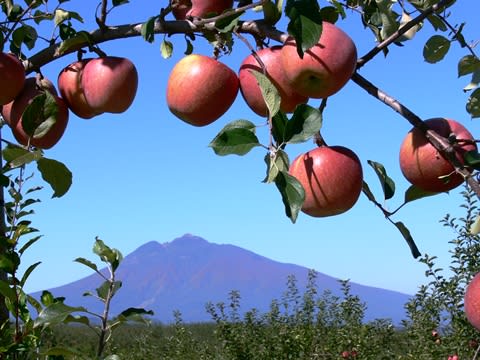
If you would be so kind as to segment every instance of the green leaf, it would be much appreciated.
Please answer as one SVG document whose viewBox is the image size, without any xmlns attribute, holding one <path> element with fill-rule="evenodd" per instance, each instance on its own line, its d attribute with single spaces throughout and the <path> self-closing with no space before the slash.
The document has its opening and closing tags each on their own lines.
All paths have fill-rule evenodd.
<svg viewBox="0 0 480 360">
<path fill-rule="evenodd" d="M 298 55 L 303 58 L 303 53 L 318 43 L 322 32 L 322 19 L 319 6 L 316 1 L 306 0 L 288 0 L 285 9 L 285 13 L 289 18 L 290 20 L 287 26 L 287 30 L 290 35 L 293 36 L 296 42 Z"/>
<path fill-rule="evenodd" d="M 12 43 L 19 49 L 23 43 L 26 45 L 29 50 L 33 49 L 38 36 L 36 29 L 31 26 L 27 25 L 23 25 L 16 29 L 12 34 Z"/>
<path fill-rule="evenodd" d="M 463 57 L 459 60 L 458 67 L 458 76 L 460 77 L 474 72 L 480 70 L 480 60 L 475 56 L 471 55 L 467 55 Z"/>
<path fill-rule="evenodd" d="M 267 76 L 261 72 L 253 69 L 248 71 L 250 71 L 255 77 L 260 88 L 264 101 L 267 106 L 270 116 L 272 117 L 276 115 L 280 109 L 281 98 L 278 90 L 275 86 Z"/>
<path fill-rule="evenodd" d="M 301 209 L 305 199 L 305 191 L 302 185 L 296 178 L 285 171 L 280 171 L 277 175 L 275 179 L 275 183 L 278 189 L 281 194 L 283 203 L 284 203 L 286 216 L 291 219 L 292 223 L 295 223 L 298 216 L 298 214 Z"/>
<path fill-rule="evenodd" d="M 54 124 L 56 123 L 59 111 L 57 102 L 53 95 L 48 91 L 45 92 L 35 97 L 32 101 L 26 108 L 22 116 L 22 127 L 27 135 L 34 138 L 41 138 L 46 135 Z"/>
<path fill-rule="evenodd" d="M 43 156 L 42 150 L 29 151 L 23 148 L 18 147 L 9 145 L 3 151 L 4 158 L 7 162 L 6 166 L 12 169 L 15 168 L 20 167 L 29 163 L 40 160 Z"/>
<path fill-rule="evenodd" d="M 480 168 L 480 155 L 478 151 L 476 150 L 472 150 L 463 154 L 463 157 L 465 165 L 474 169 L 479 170 Z"/>
<path fill-rule="evenodd" d="M 474 235 L 478 235 L 480 232 L 480 215 L 477 215 L 477 216 L 474 222 L 470 227 L 469 230 L 470 234 Z"/>
<path fill-rule="evenodd" d="M 54 16 L 54 22 L 56 27 L 65 21 L 73 19 L 77 20 L 82 23 L 83 23 L 83 18 L 81 17 L 79 13 L 71 11 L 67 11 L 63 9 L 59 8 L 58 7 L 55 11 Z"/>
<path fill-rule="evenodd" d="M 34 327 L 46 326 L 57 325 L 63 323 L 67 317 L 73 313 L 78 312 L 88 312 L 84 307 L 72 307 L 65 304 L 61 302 L 55 302 L 42 310 L 34 322 Z"/>
<path fill-rule="evenodd" d="M 418 249 L 407 227 L 401 222 L 395 222 L 394 224 L 400 232 L 406 241 L 408 245 L 410 248 L 412 255 L 415 259 L 422 255 L 421 254 Z"/>
<path fill-rule="evenodd" d="M 238 25 L 240 16 L 241 16 L 245 13 L 243 12 L 238 12 L 226 17 L 223 17 L 216 21 L 215 22 L 215 28 L 221 33 L 227 33 L 233 31 L 234 28 Z"/>
<path fill-rule="evenodd" d="M 142 308 L 135 308 L 131 307 L 121 312 L 118 316 L 119 318 L 123 318 L 128 320 L 130 318 L 136 318 L 136 316 L 141 315 L 154 315 L 154 312 L 150 310 L 148 310 L 148 311 Z"/>
<path fill-rule="evenodd" d="M 245 120 L 237 120 L 226 125 L 209 144 L 216 154 L 221 156 L 234 154 L 239 155 L 244 155 L 250 151 L 253 148 L 261 145 L 255 133 L 255 126 L 252 122 Z"/>
<path fill-rule="evenodd" d="M 0 280 L 0 294 L 4 297 L 8 299 L 12 302 L 15 302 L 16 297 L 16 293 L 15 292 L 6 281 L 2 280 Z"/>
<path fill-rule="evenodd" d="M 289 165 L 289 161 L 288 154 L 282 150 L 276 150 L 274 154 L 268 152 L 265 157 L 265 161 L 267 165 L 267 173 L 265 179 L 262 181 L 265 183 L 269 183 L 274 182 L 279 172 L 283 171 L 288 173 Z"/>
<path fill-rule="evenodd" d="M 52 197 L 60 197 L 64 195 L 69 189 L 72 183 L 72 174 L 68 168 L 62 163 L 56 160 L 45 158 L 43 157 L 37 161 L 37 167 L 41 174 L 43 179 L 49 184 L 54 192 Z"/>
<path fill-rule="evenodd" d="M 278 145 L 284 145 L 285 142 L 286 144 L 286 128 L 288 120 L 288 119 L 285 113 L 281 111 L 279 111 L 272 119 L 272 135 L 274 139 Z"/>
<path fill-rule="evenodd" d="M 18 251 L 19 254 L 21 255 L 32 245 L 42 238 L 42 236 L 36 236 L 25 243 Z"/>
<path fill-rule="evenodd" d="M 470 83 L 466 85 L 463 89 L 465 91 L 469 91 L 475 89 L 479 86 L 480 82 L 480 69 L 479 69 L 472 74 L 472 77 Z"/>
<path fill-rule="evenodd" d="M 368 164 L 374 169 L 379 179 L 383 189 L 385 201 L 393 197 L 395 192 L 395 184 L 393 180 L 388 176 L 386 171 L 383 165 L 380 163 L 371 160 L 367 160 Z"/>
<path fill-rule="evenodd" d="M 52 20 L 54 17 L 54 15 L 50 13 L 41 11 L 40 10 L 36 10 L 33 17 L 35 22 L 37 25 L 41 23 L 42 21 L 47 20 Z"/>
<path fill-rule="evenodd" d="M 376 201 L 375 197 L 370 189 L 368 184 L 364 181 L 363 180 L 362 188 L 362 192 L 366 195 L 369 200 L 375 203 Z"/>
<path fill-rule="evenodd" d="M 43 291 L 41 295 L 41 296 L 40 300 L 43 305 L 47 307 L 48 306 L 53 305 L 51 304 L 55 303 L 55 300 L 52 294 L 48 291 Z"/>
<path fill-rule="evenodd" d="M 451 44 L 450 40 L 440 35 L 433 35 L 426 43 L 423 50 L 423 55 L 425 60 L 429 63 L 435 63 L 441 61 L 445 57 L 448 52 L 450 48 L 450 44 Z"/>
<path fill-rule="evenodd" d="M 114 7 L 122 5 L 129 3 L 129 0 L 112 0 L 112 4 Z"/>
<path fill-rule="evenodd" d="M 264 17 L 264 20 L 267 24 L 272 25 L 276 24 L 281 18 L 282 12 L 281 14 L 282 9 L 280 6 L 280 8 L 270 0 L 268 0 L 263 2 L 262 8 Z"/>
<path fill-rule="evenodd" d="M 436 195 L 440 194 L 437 192 L 429 192 L 415 186 L 416 185 L 411 185 L 406 191 L 404 197 L 404 202 L 406 203 L 426 197 Z"/>
<path fill-rule="evenodd" d="M 186 49 L 184 53 L 185 55 L 189 55 L 193 53 L 194 47 L 193 49 L 193 45 L 192 43 L 189 39 L 185 38 L 187 46 L 186 45 Z"/>
<path fill-rule="evenodd" d="M 161 52 L 161 56 L 165 59 L 167 59 L 171 57 L 173 53 L 173 43 L 167 40 L 163 40 L 160 47 Z"/>
<path fill-rule="evenodd" d="M 470 96 L 467 102 L 466 108 L 467 112 L 471 115 L 472 118 L 476 118 L 480 117 L 480 89 L 476 89 Z"/>
<path fill-rule="evenodd" d="M 427 19 L 435 30 L 436 31 L 438 31 L 439 30 L 444 32 L 448 30 L 448 28 L 442 18 L 435 14 L 433 14 L 429 16 L 428 15 Z"/>
<path fill-rule="evenodd" d="M 74 261 L 84 265 L 88 267 L 98 273 L 99 271 L 97 265 L 89 260 L 81 257 L 77 258 Z"/>
<path fill-rule="evenodd" d="M 25 286 L 26 281 L 31 273 L 32 273 L 37 266 L 41 264 L 41 262 L 39 261 L 29 266 L 22 277 L 21 282 L 20 280 L 20 285 L 21 287 Z"/>
<path fill-rule="evenodd" d="M 99 256 L 102 261 L 107 263 L 111 265 L 114 271 L 116 270 L 123 259 L 123 257 L 120 251 L 116 249 L 108 247 L 102 240 L 97 237 L 94 244 L 93 248 L 93 252 Z"/>
<path fill-rule="evenodd" d="M 61 42 L 59 47 L 57 51 L 58 51 L 60 55 L 73 48 L 76 48 L 81 47 L 87 45 L 91 45 L 93 42 L 89 33 L 85 31 L 80 31 L 76 33 L 75 32 L 75 36 L 66 39 Z"/>
<path fill-rule="evenodd" d="M 296 108 L 292 117 L 286 124 L 285 138 L 286 142 L 293 144 L 294 143 L 301 143 L 310 139 L 321 130 L 322 122 L 322 114 L 318 109 L 306 104 L 299 104 Z"/>
<path fill-rule="evenodd" d="M 101 286 L 96 289 L 97 296 L 101 299 L 106 302 L 107 300 L 112 298 L 115 294 L 121 287 L 122 286 L 122 282 L 120 281 L 116 281 L 112 282 L 108 280 L 102 283 Z"/>
<path fill-rule="evenodd" d="M 155 22 L 157 18 L 158 17 L 154 16 L 149 18 L 146 22 L 142 24 L 141 29 L 141 34 L 144 40 L 150 43 L 154 43 L 155 34 L 154 32 Z"/>
</svg>

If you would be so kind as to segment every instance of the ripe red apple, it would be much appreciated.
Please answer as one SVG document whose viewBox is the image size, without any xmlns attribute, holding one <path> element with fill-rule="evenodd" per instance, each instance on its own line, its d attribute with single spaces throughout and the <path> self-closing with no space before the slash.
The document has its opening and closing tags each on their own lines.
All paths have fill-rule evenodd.
<svg viewBox="0 0 480 360">
<path fill-rule="evenodd" d="M 464 311 L 467 318 L 471 325 L 480 331 L 480 273 L 477 273 L 472 279 L 466 288 L 464 296 Z"/>
<path fill-rule="evenodd" d="M 426 191 L 433 192 L 443 192 L 448 191 L 460 185 L 464 180 L 460 174 L 454 173 L 454 168 L 428 141 L 422 132 L 418 128 L 413 128 L 407 135 L 401 144 L 400 153 L 400 166 L 403 174 L 409 182 Z M 442 136 L 447 137 L 453 133 L 459 139 L 473 140 L 472 134 L 462 125 L 454 120 L 442 118 L 433 118 L 425 121 L 428 126 Z M 478 149 L 475 143 L 470 144 L 461 144 L 455 146 L 456 156 L 459 162 L 463 163 L 463 153 Z M 451 175 L 448 180 L 439 178 L 439 177 Z"/>
<path fill-rule="evenodd" d="M 305 200 L 301 210 L 307 214 L 314 217 L 325 217 L 340 214 L 352 208 L 358 199 L 362 189 L 363 181 L 363 173 L 361 164 L 356 154 L 349 149 L 341 146 L 321 146 L 301 155 L 292 162 L 289 172 L 293 176 L 301 183 L 305 190 Z"/>
<path fill-rule="evenodd" d="M 17 57 L 13 54 L 0 52 L 0 84 L 2 84 L 0 91 L 0 105 L 4 105 L 14 100 L 14 99 L 21 91 L 23 87 L 25 79 L 25 70 L 23 65 Z"/>
<path fill-rule="evenodd" d="M 323 30 L 319 42 L 310 49 L 304 53 L 303 59 L 298 55 L 295 41 L 292 39 L 287 40 L 282 49 L 281 56 L 281 66 L 285 73 L 286 78 L 291 82 L 292 86 L 301 95 L 313 98 L 325 98 L 339 91 L 347 82 L 355 71 L 357 59 L 357 52 L 356 47 L 352 40 L 344 31 L 332 24 L 327 22 L 322 22 Z"/>
<path fill-rule="evenodd" d="M 57 92 L 53 84 L 48 79 L 44 78 L 38 82 L 36 78 L 32 77 L 25 80 L 25 84 L 20 94 L 16 97 L 14 101 L 2 107 L 2 115 L 12 130 L 13 135 L 20 144 L 25 145 L 29 144 L 39 148 L 48 149 L 54 146 L 62 138 L 68 122 L 68 108 L 65 102 L 61 98 L 57 96 Z M 53 96 L 58 107 L 58 115 L 55 123 L 44 136 L 37 138 L 31 138 L 29 143 L 29 137 L 23 129 L 22 120 L 23 113 L 27 106 L 32 102 L 35 97 L 45 91 L 50 92 Z M 46 120 L 39 116 L 39 122 Z"/>
<path fill-rule="evenodd" d="M 204 126 L 209 124 L 221 117 L 230 107 L 233 103 L 238 93 L 239 87 L 239 81 L 236 73 L 224 64 L 214 59 L 204 55 L 192 54 L 183 58 L 175 65 L 170 74 L 168 81 L 166 94 L 167 104 L 171 112 L 183 121 L 195 126 Z"/>
<path fill-rule="evenodd" d="M 134 65 L 130 60 L 120 57 L 108 56 L 104 57 L 92 59 L 86 63 L 81 74 L 81 86 L 86 102 L 89 106 L 97 115 L 105 112 L 114 113 L 121 113 L 127 110 L 132 103 L 135 97 L 138 85 L 138 74 Z"/>
<path fill-rule="evenodd" d="M 279 66 L 282 46 L 274 46 L 270 48 L 264 48 L 257 51 L 257 55 L 259 56 L 266 68 L 268 77 L 279 91 L 281 98 L 281 110 L 285 112 L 293 112 L 298 104 L 304 103 L 308 102 L 308 98 L 297 93 L 287 80 L 281 66 Z M 259 86 L 255 77 L 251 72 L 256 71 L 262 73 L 262 67 L 253 55 L 249 55 L 242 63 L 238 74 L 240 83 L 240 87 L 241 93 L 248 106 L 256 113 L 261 116 L 266 116 L 268 111 Z"/>
<path fill-rule="evenodd" d="M 57 83 L 60 94 L 67 104 L 70 109 L 74 113 L 80 118 L 89 119 L 99 114 L 88 104 L 86 100 L 82 83 L 83 71 L 86 64 L 92 59 L 84 59 L 73 63 L 64 68 L 59 74 Z"/>
<path fill-rule="evenodd" d="M 188 16 L 194 17 L 198 17 L 203 18 L 209 15 L 214 14 L 220 14 L 224 11 L 233 7 L 233 0 L 179 0 L 172 2 L 172 12 L 174 16 L 178 20 L 185 20 Z"/>
</svg>

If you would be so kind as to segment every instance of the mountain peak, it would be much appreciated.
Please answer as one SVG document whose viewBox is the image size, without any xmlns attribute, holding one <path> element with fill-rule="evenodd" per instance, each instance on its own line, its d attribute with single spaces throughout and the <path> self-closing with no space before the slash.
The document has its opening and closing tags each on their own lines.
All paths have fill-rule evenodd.
<svg viewBox="0 0 480 360">
<path fill-rule="evenodd" d="M 167 246 L 186 247 L 194 246 L 196 247 L 201 245 L 204 246 L 209 244 L 209 242 L 203 238 L 189 233 L 187 233 L 177 238 L 176 237 L 173 241 L 163 244 Z"/>
</svg>

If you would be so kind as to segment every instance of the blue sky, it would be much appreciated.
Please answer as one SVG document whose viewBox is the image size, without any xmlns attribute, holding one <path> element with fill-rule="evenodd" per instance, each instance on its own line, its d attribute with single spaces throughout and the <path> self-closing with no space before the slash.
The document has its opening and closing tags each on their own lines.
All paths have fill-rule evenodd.
<svg viewBox="0 0 480 360">
<path fill-rule="evenodd" d="M 168 75 L 174 64 L 182 57 L 185 47 L 182 35 L 170 37 L 175 46 L 173 57 L 167 60 L 162 58 L 159 50 L 163 35 L 157 35 L 155 43 L 150 45 L 138 37 L 101 44 L 101 49 L 111 55 L 128 57 L 136 64 L 139 75 L 139 87 L 135 101 L 128 111 L 119 115 L 105 115 L 89 120 L 78 119 L 72 113 L 65 136 L 54 149 L 46 151 L 46 156 L 65 162 L 75 176 L 71 190 L 62 199 L 51 199 L 48 187 L 40 194 L 41 202 L 32 221 L 44 236 L 23 258 L 25 266 L 36 261 L 42 261 L 27 285 L 27 291 L 40 290 L 64 284 L 89 274 L 89 270 L 72 261 L 78 256 L 94 259 L 91 250 L 96 235 L 126 255 L 147 241 L 167 242 L 186 233 L 192 233 L 213 242 L 234 244 L 275 260 L 302 265 L 341 278 L 369 285 L 413 294 L 424 281 L 425 267 L 412 258 L 408 247 L 400 234 L 363 195 L 351 211 L 335 217 L 317 219 L 301 214 L 295 225 L 286 217 L 280 195 L 275 186 L 261 183 L 265 173 L 264 150 L 258 147 L 245 156 L 217 157 L 207 145 L 223 126 L 234 119 L 248 119 L 258 124 L 265 122 L 249 109 L 239 95 L 231 109 L 218 121 L 205 128 L 190 127 L 170 114 L 165 102 L 165 92 Z M 469 78 L 457 78 L 456 63 L 467 52 L 455 43 L 443 62 L 433 65 L 423 62 L 422 48 L 429 35 L 421 33 L 402 48 L 393 46 L 387 57 L 380 55 L 361 69 L 361 74 L 424 118 L 444 116 L 460 121 L 479 137 L 480 125 L 465 112 L 466 95 L 462 91 Z M 362 161 L 366 181 L 378 196 L 381 190 L 377 179 L 367 160 L 382 162 L 397 185 L 397 196 L 386 205 L 392 210 L 399 205 L 409 184 L 402 177 L 398 163 L 398 152 L 401 141 L 411 127 L 404 119 L 350 81 L 339 93 L 330 98 L 325 112 L 322 133 L 329 144 L 346 146 L 356 152 Z M 439 256 L 440 266 L 449 267 L 448 241 L 455 235 L 438 223 L 447 212 L 460 217 L 461 188 L 450 193 L 412 203 L 401 210 L 395 218 L 408 226 L 421 252 Z M 473 10 L 478 0 L 465 0 L 453 7 L 452 24 L 466 21 L 465 36 L 467 41 L 480 40 L 480 26 Z M 111 13 L 109 25 L 145 21 L 159 6 L 138 5 L 133 1 Z M 347 20 L 338 23 L 355 41 L 360 56 L 375 46 L 373 35 L 363 28 L 357 15 L 349 12 Z M 233 53 L 220 59 L 236 70 L 250 50 L 238 40 Z M 69 55 L 45 66 L 41 71 L 49 78 L 55 81 L 60 70 L 75 59 L 75 55 Z M 86 12 L 81 0 L 64 3 L 64 8 L 81 11 L 86 21 L 85 29 L 94 29 L 93 9 Z M 287 148 L 291 159 L 314 146 L 309 142 Z M 201 38 L 194 44 L 196 53 L 211 54 L 210 46 Z M 260 139 L 267 140 L 267 128 L 259 128 Z M 32 185 L 42 182 L 36 173 Z M 427 34 L 431 33 L 430 24 L 425 24 Z M 318 107 L 319 101 L 310 101 L 311 105 Z M 279 29 L 285 29 L 285 24 L 280 22 Z"/>
</svg>

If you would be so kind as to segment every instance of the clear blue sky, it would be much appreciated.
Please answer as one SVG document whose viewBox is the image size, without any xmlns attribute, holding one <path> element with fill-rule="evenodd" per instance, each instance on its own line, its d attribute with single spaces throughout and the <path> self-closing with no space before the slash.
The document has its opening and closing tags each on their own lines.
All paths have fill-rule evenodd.
<svg viewBox="0 0 480 360">
<path fill-rule="evenodd" d="M 72 113 L 66 134 L 60 143 L 45 155 L 64 162 L 74 173 L 73 186 L 64 198 L 51 200 L 48 185 L 41 195 L 43 202 L 37 207 L 33 222 L 44 236 L 23 259 L 26 265 L 41 260 L 42 264 L 31 276 L 27 290 L 41 290 L 69 282 L 89 274 L 89 270 L 72 261 L 79 256 L 94 259 L 91 250 L 96 235 L 126 255 L 147 241 L 167 242 L 185 233 L 192 233 L 213 242 L 234 244 L 275 260 L 302 265 L 344 279 L 413 294 L 424 281 L 424 266 L 413 259 L 401 235 L 363 195 L 351 211 L 340 216 L 316 219 L 301 213 L 295 225 L 286 217 L 280 195 L 275 186 L 261 183 L 265 173 L 264 150 L 257 148 L 244 157 L 217 157 L 207 145 L 220 129 L 230 121 L 242 118 L 260 124 L 265 120 L 257 117 L 246 105 L 240 95 L 230 110 L 217 122 L 205 128 L 190 127 L 170 114 L 165 102 L 166 81 L 172 66 L 182 57 L 185 47 L 182 34 L 172 37 L 175 46 L 173 58 L 162 59 L 159 51 L 162 35 L 157 35 L 155 44 L 148 44 L 139 37 L 100 45 L 107 54 L 131 58 L 139 71 L 139 87 L 135 102 L 128 111 L 120 115 L 105 115 L 89 120 L 78 119 Z M 435 65 L 424 63 L 421 49 L 428 36 L 421 33 L 402 48 L 392 46 L 388 57 L 378 56 L 361 70 L 361 74 L 412 109 L 422 118 L 443 116 L 456 119 L 464 124 L 478 137 L 480 122 L 471 120 L 465 109 L 467 95 L 461 91 L 469 78 L 457 78 L 456 63 L 467 52 L 454 43 L 445 60 Z M 327 142 L 351 148 L 361 158 L 366 180 L 378 196 L 381 190 L 377 179 L 366 160 L 374 160 L 384 164 L 390 176 L 396 180 L 398 194 L 387 206 L 392 209 L 399 205 L 409 184 L 402 177 L 398 163 L 398 148 L 410 125 L 393 111 L 350 81 L 342 91 L 329 99 L 322 132 Z M 439 220 L 448 212 L 459 216 L 460 189 L 448 194 L 422 200 L 405 207 L 395 218 L 408 226 L 421 252 L 439 256 L 442 267 L 449 267 L 448 242 L 454 235 L 440 225 Z M 467 42 L 480 40 L 480 27 L 475 9 L 478 0 L 465 0 L 454 5 L 453 25 L 466 20 L 465 34 Z M 109 24 L 145 21 L 160 5 L 137 5 L 135 0 L 111 13 Z M 348 19 L 338 23 L 357 43 L 359 55 L 363 55 L 375 45 L 371 32 L 363 29 L 357 14 L 349 13 Z M 249 50 L 238 40 L 234 52 L 221 60 L 236 70 Z M 69 55 L 44 67 L 43 73 L 54 81 L 61 68 L 74 61 L 76 55 Z M 87 23 L 86 29 L 94 29 L 93 9 L 85 12 L 85 1 L 72 1 L 63 4 L 65 8 L 81 10 Z M 287 148 L 291 159 L 314 146 L 311 142 Z M 195 53 L 211 54 L 209 45 L 200 38 L 195 44 Z M 259 129 L 259 136 L 266 142 L 266 129 Z M 41 183 L 37 173 L 33 183 Z M 425 24 L 429 34 L 431 25 Z M 316 107 L 319 101 L 310 101 Z"/>
</svg>

